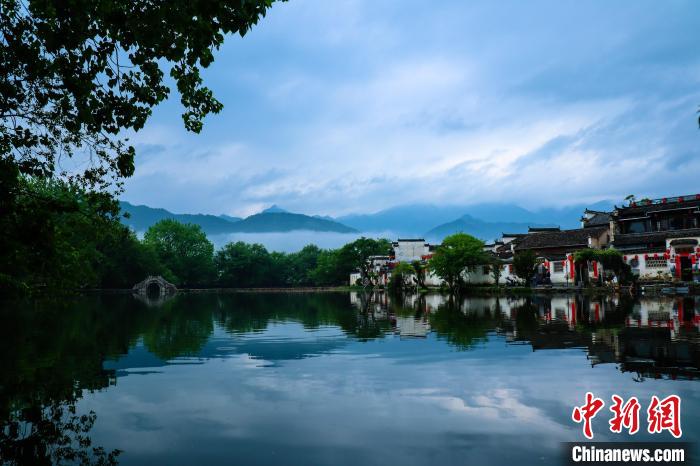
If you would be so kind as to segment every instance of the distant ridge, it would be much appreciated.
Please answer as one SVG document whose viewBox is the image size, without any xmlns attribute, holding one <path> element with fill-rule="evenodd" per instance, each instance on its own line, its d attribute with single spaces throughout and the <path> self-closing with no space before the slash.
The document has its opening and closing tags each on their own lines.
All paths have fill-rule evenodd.
<svg viewBox="0 0 700 466">
<path fill-rule="evenodd" d="M 297 214 L 286 212 L 267 212 L 263 211 L 263 213 L 252 215 L 242 220 L 231 225 L 232 231 L 239 232 L 286 232 L 300 230 L 347 233 L 355 233 L 357 230 L 335 221 L 301 214 Z"/>
<path fill-rule="evenodd" d="M 282 208 L 275 204 L 274 203 L 271 207 L 267 208 L 260 212 L 261 213 L 265 214 L 266 213 L 288 213 L 288 211 Z"/>
<path fill-rule="evenodd" d="M 166 219 L 173 219 L 183 223 L 193 223 L 201 226 L 204 231 L 209 234 L 217 234 L 230 232 L 232 225 L 241 220 L 240 218 L 227 216 L 218 216 L 206 214 L 176 214 L 161 208 L 154 208 L 143 205 L 134 205 L 128 202 L 120 201 L 120 207 L 122 211 L 129 214 L 129 218 L 121 218 L 123 223 L 138 232 L 142 232 L 148 229 L 152 225 L 161 220 Z"/>
<path fill-rule="evenodd" d="M 120 207 L 122 211 L 129 214 L 129 218 L 123 218 L 121 222 L 138 232 L 146 231 L 150 226 L 163 219 L 173 219 L 180 222 L 200 225 L 207 235 L 241 232 L 257 233 L 270 232 L 286 232 L 302 230 L 325 232 L 354 233 L 358 231 L 331 219 L 320 218 L 288 212 L 275 205 L 258 214 L 252 215 L 244 219 L 227 215 L 191 214 L 175 214 L 165 209 L 148 207 L 144 205 L 134 205 L 128 202 L 120 201 Z"/>
<path fill-rule="evenodd" d="M 441 241 L 447 236 L 456 233 L 466 233 L 488 242 L 500 238 L 503 232 L 514 233 L 527 233 L 530 226 L 543 226 L 519 222 L 485 222 L 469 215 L 465 215 L 457 219 L 438 226 L 425 233 L 425 238 L 435 241 Z"/>
</svg>

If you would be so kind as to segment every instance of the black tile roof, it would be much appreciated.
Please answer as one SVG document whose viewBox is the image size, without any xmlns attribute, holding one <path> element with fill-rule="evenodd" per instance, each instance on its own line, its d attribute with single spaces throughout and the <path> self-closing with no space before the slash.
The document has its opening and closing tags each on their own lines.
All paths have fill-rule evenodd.
<svg viewBox="0 0 700 466">
<path fill-rule="evenodd" d="M 593 227 L 591 228 L 532 233 L 521 239 L 515 247 L 516 250 L 537 249 L 555 248 L 571 246 L 572 247 L 588 247 L 588 237 L 598 237 L 608 229 L 604 227 Z"/>
<path fill-rule="evenodd" d="M 597 212 L 589 219 L 584 219 L 585 228 L 588 228 L 598 226 L 605 226 L 609 224 L 611 217 L 611 213 L 603 212 Z"/>
<path fill-rule="evenodd" d="M 638 217 L 642 217 L 647 215 L 651 212 L 665 210 L 696 207 L 700 208 L 700 200 L 695 196 L 688 196 L 683 197 L 683 201 L 679 201 L 679 198 L 670 198 L 665 202 L 657 200 L 653 201 L 639 201 L 634 206 L 616 207 L 612 214 L 615 218 Z"/>
<path fill-rule="evenodd" d="M 668 238 L 695 237 L 700 236 L 700 228 L 696 229 L 677 230 L 657 232 L 627 234 L 615 234 L 613 244 L 615 246 L 622 246 L 642 244 L 647 244 L 665 241 Z"/>
</svg>

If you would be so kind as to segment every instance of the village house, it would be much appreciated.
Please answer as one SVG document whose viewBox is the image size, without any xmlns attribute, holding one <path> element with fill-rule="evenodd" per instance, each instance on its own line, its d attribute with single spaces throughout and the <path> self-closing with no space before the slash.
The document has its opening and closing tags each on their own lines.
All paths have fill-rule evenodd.
<svg viewBox="0 0 700 466">
<path fill-rule="evenodd" d="M 685 281 L 691 281 L 698 276 L 698 257 L 700 253 L 700 194 L 688 196 L 681 196 L 649 200 L 634 201 L 625 207 L 616 207 L 611 214 L 611 245 L 625 255 L 624 259 L 632 268 L 633 272 L 643 278 L 673 278 Z"/>
<path fill-rule="evenodd" d="M 587 248 L 602 249 L 608 245 L 610 240 L 609 225 L 603 226 L 585 226 L 579 229 L 563 230 L 556 228 L 531 228 L 527 234 L 516 241 L 513 248 L 515 253 L 531 250 L 535 253 L 542 265 L 548 272 L 552 284 L 574 284 L 577 280 L 577 274 L 587 274 L 590 279 L 598 280 L 603 268 L 595 260 L 590 264 L 584 264 L 584 269 L 577 270 L 574 260 L 574 252 Z"/>
</svg>

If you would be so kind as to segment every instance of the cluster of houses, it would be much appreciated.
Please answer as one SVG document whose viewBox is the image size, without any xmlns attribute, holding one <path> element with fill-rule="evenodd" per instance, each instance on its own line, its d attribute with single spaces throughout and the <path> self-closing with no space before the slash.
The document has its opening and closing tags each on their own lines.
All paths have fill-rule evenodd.
<svg viewBox="0 0 700 466">
<path fill-rule="evenodd" d="M 558 285 L 613 279 L 610 271 L 604 271 L 602 265 L 593 260 L 583 265 L 575 263 L 574 254 L 583 249 L 604 249 L 613 248 L 623 254 L 623 260 L 630 266 L 633 273 L 643 280 L 655 280 L 700 281 L 700 194 L 633 201 L 622 207 L 616 207 L 610 212 L 586 210 L 582 216 L 580 228 L 564 230 L 557 227 L 547 228 L 529 228 L 528 233 L 503 233 L 500 239 L 485 246 L 485 251 L 498 259 L 502 267 L 501 282 L 518 281 L 513 266 L 513 257 L 521 251 L 533 251 L 538 259 L 536 280 L 546 276 L 547 282 Z M 387 284 L 393 269 L 398 262 L 427 264 L 439 245 L 430 245 L 423 239 L 399 239 L 393 243 L 393 254 L 388 256 L 373 256 L 368 259 L 377 285 Z M 491 268 L 495 265 L 485 264 L 465 273 L 465 279 L 472 284 L 493 284 L 495 280 Z M 427 269 L 424 282 L 426 286 L 441 286 L 442 280 Z M 350 284 L 357 284 L 361 277 L 357 272 L 350 275 Z"/>
</svg>

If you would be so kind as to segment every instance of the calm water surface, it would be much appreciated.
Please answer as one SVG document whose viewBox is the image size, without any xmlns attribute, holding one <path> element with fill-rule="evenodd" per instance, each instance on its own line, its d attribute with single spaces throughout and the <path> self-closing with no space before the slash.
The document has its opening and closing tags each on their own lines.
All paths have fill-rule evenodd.
<svg viewBox="0 0 700 466">
<path fill-rule="evenodd" d="M 681 395 L 683 440 L 697 443 L 700 438 L 700 341 L 700 301 L 694 298 L 645 299 L 542 297 L 529 299 L 473 298 L 455 302 L 438 295 L 391 300 L 384 295 L 328 294 L 274 294 L 180 295 L 164 303 L 144 302 L 130 296 L 104 296 L 2 303 L 0 310 L 0 454 L 4 463 L 77 462 L 83 460 L 137 464 L 300 464 L 402 464 L 553 464 L 560 460 L 560 441 L 582 441 L 581 427 L 570 420 L 572 410 L 589 390 L 609 403 L 611 394 L 639 397 L 644 411 L 650 396 Z M 629 440 L 607 430 L 608 412 L 601 412 L 594 421 L 596 440 Z M 669 434 L 638 434 L 635 440 L 674 440 Z"/>
</svg>

